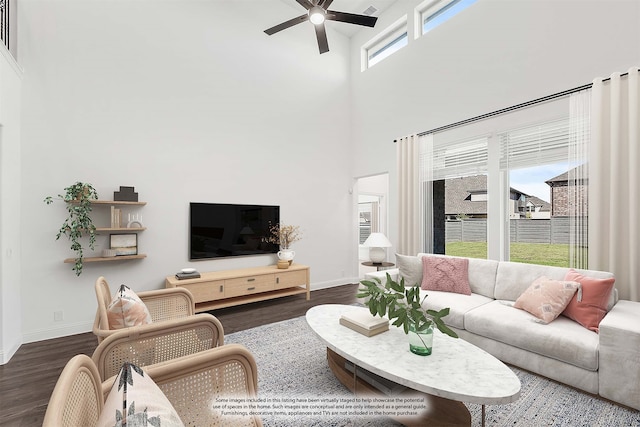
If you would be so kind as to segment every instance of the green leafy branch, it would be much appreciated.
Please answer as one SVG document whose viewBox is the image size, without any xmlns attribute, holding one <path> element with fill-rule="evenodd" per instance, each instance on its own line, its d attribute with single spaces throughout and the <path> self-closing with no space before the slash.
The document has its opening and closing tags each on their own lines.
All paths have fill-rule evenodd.
<svg viewBox="0 0 640 427">
<path fill-rule="evenodd" d="M 386 277 L 386 283 L 382 285 L 381 280 L 376 277 L 372 280 L 364 280 L 360 282 L 364 287 L 359 289 L 356 297 L 365 299 L 365 304 L 373 316 L 388 316 L 389 320 L 393 321 L 392 325 L 403 328 L 407 335 L 412 324 L 415 331 L 419 331 L 433 324 L 443 333 L 457 339 L 457 334 L 446 325 L 442 319 L 449 314 L 450 308 L 445 308 L 438 311 L 423 308 L 422 304 L 428 295 L 421 299 L 419 284 L 409 287 L 405 286 L 404 278 L 401 278 L 400 282 L 394 281 L 387 272 Z"/>
</svg>

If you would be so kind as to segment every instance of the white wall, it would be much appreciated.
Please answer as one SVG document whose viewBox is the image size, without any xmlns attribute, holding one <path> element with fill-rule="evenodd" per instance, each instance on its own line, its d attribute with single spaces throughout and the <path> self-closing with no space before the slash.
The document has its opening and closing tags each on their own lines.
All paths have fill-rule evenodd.
<svg viewBox="0 0 640 427">
<path fill-rule="evenodd" d="M 409 33 L 413 34 L 413 12 L 418 0 L 400 0 L 381 16 L 374 30 L 361 31 L 351 39 L 352 110 L 356 176 L 364 176 L 386 170 L 390 170 L 390 240 L 396 244 L 397 228 L 397 178 L 394 139 L 486 113 L 589 83 L 597 76 L 607 76 L 616 71 L 624 72 L 631 66 L 640 64 L 640 2 L 620 0 L 480 0 L 454 18 L 414 41 L 411 36 L 408 45 L 365 72 L 360 72 L 360 49 L 370 38 L 405 14 L 409 15 Z"/>
<path fill-rule="evenodd" d="M 20 95 L 22 71 L 4 46 L 0 44 L 0 204 L 1 208 L 0 213 L 0 364 L 6 363 L 19 347 L 22 342 L 21 326 L 22 326 L 20 305 L 21 301 L 20 279 L 21 273 L 20 226 L 21 222 L 20 205 L 21 190 L 20 184 Z"/>
<path fill-rule="evenodd" d="M 269 38 L 262 30 L 295 16 L 296 10 L 280 1 L 124 1 L 22 0 L 19 27 L 21 63 L 25 70 L 23 98 L 22 243 L 23 336 L 26 342 L 89 330 L 95 314 L 94 281 L 103 274 L 113 287 L 125 282 L 137 291 L 164 287 L 164 278 L 189 265 L 205 271 L 275 264 L 275 255 L 188 263 L 188 205 L 190 201 L 281 205 L 281 221 L 301 226 L 304 238 L 295 245 L 296 261 L 311 266 L 312 288 L 348 283 L 357 274 L 351 227 L 352 210 L 351 179 L 348 39 L 328 30 L 330 53 L 319 55 L 312 27 L 300 25 Z M 149 203 L 140 210 L 146 230 L 139 234 L 139 248 L 149 256 L 142 261 L 85 264 L 83 273 L 78 279 L 62 259 L 73 256 L 66 241 L 55 241 L 55 235 L 66 214 L 61 203 L 45 206 L 43 197 L 56 194 L 77 180 L 91 182 L 105 200 L 121 185 L 135 186 L 140 199 Z M 63 311 L 63 322 L 54 322 L 54 311 Z"/>
</svg>

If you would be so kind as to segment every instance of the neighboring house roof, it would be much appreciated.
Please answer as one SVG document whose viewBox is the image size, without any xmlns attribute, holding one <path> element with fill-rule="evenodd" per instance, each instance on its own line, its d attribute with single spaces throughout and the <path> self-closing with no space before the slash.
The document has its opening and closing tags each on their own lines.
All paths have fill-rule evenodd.
<svg viewBox="0 0 640 427">
<path fill-rule="evenodd" d="M 471 193 L 477 194 L 479 189 L 483 189 L 486 194 L 487 182 L 487 177 L 482 175 L 460 178 L 445 179 L 445 215 L 470 214 L 487 214 L 487 201 L 470 201 L 469 197 Z"/>
<path fill-rule="evenodd" d="M 527 196 L 527 203 L 531 203 L 535 206 L 539 206 L 541 207 L 540 211 L 543 212 L 551 212 L 551 203 L 545 201 L 535 196 Z"/>
<path fill-rule="evenodd" d="M 452 215 L 462 214 L 471 215 L 483 215 L 487 213 L 487 201 L 471 201 L 471 194 L 487 194 L 487 179 L 486 175 L 478 175 L 468 177 L 445 179 L 445 215 Z M 551 211 L 551 204 L 537 197 L 529 195 L 511 187 L 510 192 L 517 197 L 513 199 L 518 199 L 520 195 L 525 195 L 527 200 L 537 206 L 541 206 L 541 211 Z"/>
<path fill-rule="evenodd" d="M 577 169 L 578 168 L 573 168 L 561 174 L 546 181 L 544 182 L 547 183 L 550 187 L 559 186 L 566 186 L 569 180 L 569 174 Z M 588 184 L 588 179 L 584 179 L 584 184 Z"/>
</svg>

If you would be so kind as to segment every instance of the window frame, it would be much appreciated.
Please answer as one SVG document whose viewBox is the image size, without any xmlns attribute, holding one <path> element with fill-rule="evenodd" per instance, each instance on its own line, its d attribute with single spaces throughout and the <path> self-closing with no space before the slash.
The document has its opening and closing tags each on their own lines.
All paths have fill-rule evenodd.
<svg viewBox="0 0 640 427">
<path fill-rule="evenodd" d="M 364 71 L 372 67 L 386 58 L 409 44 L 408 21 L 408 17 L 405 15 L 390 25 L 362 46 L 361 51 L 361 71 Z M 402 39 L 406 39 L 406 43 L 399 47 L 372 63 L 371 59 L 382 54 L 386 50 L 391 48 Z M 372 50 L 376 52 L 372 55 L 369 54 Z"/>
<path fill-rule="evenodd" d="M 427 0 L 415 7 L 414 16 L 414 40 L 426 34 L 424 27 L 426 21 L 431 18 L 441 13 L 445 13 L 448 8 L 457 6 L 455 5 L 463 0 Z M 478 0 L 472 0 L 472 2 L 447 19 L 447 20 L 455 16 L 475 3 Z"/>
</svg>

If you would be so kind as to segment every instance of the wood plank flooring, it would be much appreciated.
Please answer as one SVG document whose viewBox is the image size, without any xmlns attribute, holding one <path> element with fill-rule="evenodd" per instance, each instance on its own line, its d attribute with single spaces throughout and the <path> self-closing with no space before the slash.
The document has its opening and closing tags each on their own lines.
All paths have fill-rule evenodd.
<svg viewBox="0 0 640 427">
<path fill-rule="evenodd" d="M 0 366 L 0 426 L 13 427 L 32 427 L 41 425 L 51 393 L 59 376 L 67 361 L 75 355 L 83 353 L 90 356 L 97 345 L 97 340 L 91 332 L 76 335 L 22 345 L 9 362 Z M 350 304 L 356 301 L 355 296 L 358 284 L 348 284 L 336 287 L 312 291 L 310 301 L 306 301 L 304 295 L 299 295 L 218 310 L 212 312 L 221 322 L 227 334 L 266 324 L 284 320 L 304 315 L 308 309 L 315 305 L 331 303 Z"/>
</svg>

